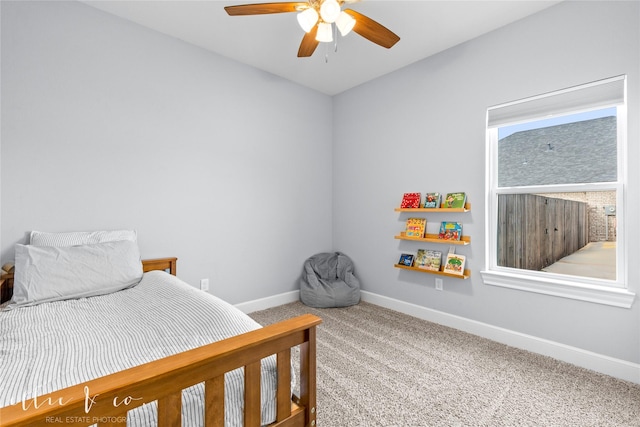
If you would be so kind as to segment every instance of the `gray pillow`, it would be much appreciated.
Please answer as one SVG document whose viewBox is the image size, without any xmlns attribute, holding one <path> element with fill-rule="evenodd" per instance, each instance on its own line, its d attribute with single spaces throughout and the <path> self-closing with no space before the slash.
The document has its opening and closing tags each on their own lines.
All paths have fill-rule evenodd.
<svg viewBox="0 0 640 427">
<path fill-rule="evenodd" d="M 139 249 L 136 243 L 128 240 L 95 244 L 63 247 L 25 245 L 17 244 L 15 249 L 16 255 L 15 272 L 13 296 L 8 307 L 29 306 L 47 302 L 101 295 L 117 291 L 137 284 L 141 279 L 143 274 Z"/>
</svg>

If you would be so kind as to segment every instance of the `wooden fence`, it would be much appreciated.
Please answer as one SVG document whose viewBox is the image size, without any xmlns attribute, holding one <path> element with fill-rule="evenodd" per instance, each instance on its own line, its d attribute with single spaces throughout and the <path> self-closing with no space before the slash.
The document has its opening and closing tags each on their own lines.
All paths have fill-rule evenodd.
<svg viewBox="0 0 640 427">
<path fill-rule="evenodd" d="M 531 270 L 540 270 L 585 246 L 588 242 L 588 208 L 586 203 L 527 194 L 506 194 L 498 196 L 497 253 L 497 261 L 500 266 Z"/>
</svg>

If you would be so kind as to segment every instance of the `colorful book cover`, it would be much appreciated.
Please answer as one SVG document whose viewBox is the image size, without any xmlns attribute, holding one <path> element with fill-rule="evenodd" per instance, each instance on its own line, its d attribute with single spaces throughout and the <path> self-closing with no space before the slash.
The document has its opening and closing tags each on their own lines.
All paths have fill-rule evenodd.
<svg viewBox="0 0 640 427">
<path fill-rule="evenodd" d="M 403 198 L 401 204 L 401 208 L 420 208 L 421 200 L 421 193 L 404 193 Z"/>
<path fill-rule="evenodd" d="M 418 250 L 415 257 L 414 266 L 420 268 L 424 268 L 424 266 L 426 262 L 426 250 L 424 249 L 418 249 Z"/>
<path fill-rule="evenodd" d="M 415 266 L 419 268 L 434 271 L 439 271 L 441 266 L 442 252 L 434 250 L 425 250 L 421 249 L 417 251 L 415 262 Z"/>
<path fill-rule="evenodd" d="M 442 205 L 443 208 L 464 208 L 466 200 L 466 193 L 462 192 L 458 192 L 456 193 L 448 193 L 445 198 Z"/>
<path fill-rule="evenodd" d="M 439 239 L 450 240 L 455 240 L 459 241 L 462 236 L 462 224 L 457 222 L 451 222 L 443 221 L 441 224 L 438 237 Z"/>
<path fill-rule="evenodd" d="M 424 208 L 439 208 L 441 203 L 441 197 L 440 193 L 436 192 L 432 192 L 434 193 L 426 193 L 425 197 Z"/>
<path fill-rule="evenodd" d="M 436 271 L 440 271 L 442 259 L 442 252 L 435 250 L 428 250 L 427 253 L 427 261 L 424 268 L 428 270 Z"/>
<path fill-rule="evenodd" d="M 426 229 L 426 218 L 407 218 L 406 225 L 405 236 L 409 237 L 413 237 L 420 238 L 424 237 Z"/>
<path fill-rule="evenodd" d="M 464 275 L 464 269 L 466 256 L 453 253 L 448 253 L 446 259 L 443 271 L 447 273 L 459 275 Z"/>
<path fill-rule="evenodd" d="M 413 265 L 413 258 L 414 258 L 412 254 L 401 254 L 400 261 L 399 259 L 399 264 L 402 265 L 410 267 Z"/>
</svg>

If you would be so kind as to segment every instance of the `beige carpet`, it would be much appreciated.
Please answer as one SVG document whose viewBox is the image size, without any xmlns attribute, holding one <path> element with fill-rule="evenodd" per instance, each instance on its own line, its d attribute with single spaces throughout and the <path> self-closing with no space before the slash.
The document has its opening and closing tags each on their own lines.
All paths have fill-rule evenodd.
<svg viewBox="0 0 640 427">
<path fill-rule="evenodd" d="M 520 350 L 367 303 L 340 309 L 313 309 L 297 302 L 250 314 L 263 325 L 308 312 L 320 316 L 324 322 L 318 329 L 317 358 L 318 392 L 318 427 L 379 427 L 475 426 L 640 426 L 640 386 L 586 370 L 543 356 Z"/>
</svg>

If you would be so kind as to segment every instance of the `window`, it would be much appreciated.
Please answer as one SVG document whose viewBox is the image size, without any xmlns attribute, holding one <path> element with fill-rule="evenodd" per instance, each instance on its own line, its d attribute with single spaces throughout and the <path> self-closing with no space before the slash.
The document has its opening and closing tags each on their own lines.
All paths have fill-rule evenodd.
<svg viewBox="0 0 640 427">
<path fill-rule="evenodd" d="M 505 104 L 488 109 L 487 142 L 487 158 L 488 166 L 487 265 L 482 274 L 485 283 L 495 285 L 625 307 L 631 307 L 634 296 L 626 287 L 624 228 L 624 170 L 626 139 L 625 77 L 621 76 Z"/>
</svg>

